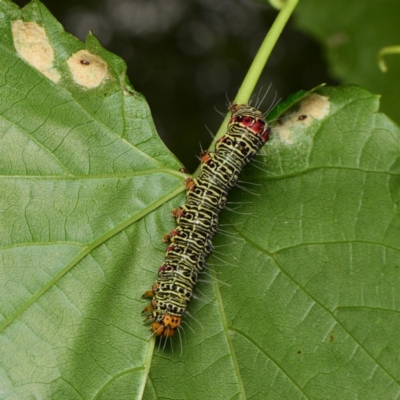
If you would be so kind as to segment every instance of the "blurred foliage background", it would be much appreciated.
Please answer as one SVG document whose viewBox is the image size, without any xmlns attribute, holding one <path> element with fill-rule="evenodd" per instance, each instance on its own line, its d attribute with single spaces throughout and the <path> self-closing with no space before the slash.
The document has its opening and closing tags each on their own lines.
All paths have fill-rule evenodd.
<svg viewBox="0 0 400 400">
<path fill-rule="evenodd" d="M 135 89 L 144 94 L 150 106 L 158 132 L 168 147 L 191 172 L 199 164 L 196 156 L 202 147 L 207 148 L 211 140 L 209 131 L 216 132 L 223 118 L 216 110 L 225 113 L 227 102 L 233 99 L 261 43 L 278 13 L 269 3 L 245 0 L 41 0 L 66 29 L 83 41 L 90 29 L 107 49 L 123 58 L 127 62 L 129 78 Z M 357 83 L 376 93 L 391 92 L 384 109 L 395 120 L 397 103 L 393 107 L 393 100 L 399 96 L 397 84 L 390 80 L 390 74 L 399 80 L 400 63 L 390 66 L 389 74 L 383 75 L 377 67 L 376 56 L 379 46 L 400 44 L 400 1 L 378 0 L 348 2 L 343 0 L 301 0 L 294 16 L 284 31 L 268 63 L 258 87 L 262 94 L 272 84 L 263 106 L 265 110 L 274 101 L 302 89 L 307 90 L 324 82 L 328 84 Z M 359 76 L 360 67 L 366 70 L 370 85 Z M 384 40 L 378 35 L 379 26 L 386 31 Z M 20 7 L 29 1 L 15 0 Z M 359 50 L 360 45 L 368 50 L 364 53 Z M 394 36 L 392 42 L 386 37 Z"/>
</svg>

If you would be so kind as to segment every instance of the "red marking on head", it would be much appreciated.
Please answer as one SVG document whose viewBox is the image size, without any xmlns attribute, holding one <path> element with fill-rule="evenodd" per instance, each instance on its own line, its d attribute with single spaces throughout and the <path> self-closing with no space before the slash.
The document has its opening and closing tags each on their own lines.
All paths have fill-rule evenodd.
<svg viewBox="0 0 400 400">
<path fill-rule="evenodd" d="M 270 133 L 271 133 L 271 129 L 268 127 L 262 135 L 262 139 L 264 143 L 268 141 Z"/>
<path fill-rule="evenodd" d="M 240 124 L 243 126 L 247 127 L 252 126 L 255 120 L 253 118 L 246 116 L 245 116 L 241 118 Z"/>
<path fill-rule="evenodd" d="M 243 126 L 247 127 L 251 126 L 254 122 L 256 120 L 251 117 L 247 116 L 242 116 L 238 115 L 240 116 L 233 116 L 230 120 L 229 124 L 234 123 L 238 123 Z"/>
<path fill-rule="evenodd" d="M 231 118 L 229 122 L 229 124 L 233 123 L 238 121 L 238 117 L 236 116 L 235 116 Z"/>
<path fill-rule="evenodd" d="M 265 122 L 261 120 L 256 120 L 253 124 L 252 126 L 251 124 L 251 129 L 254 133 L 259 134 L 263 133 L 264 128 L 265 126 Z"/>
<path fill-rule="evenodd" d="M 235 116 L 231 118 L 230 123 L 238 123 L 242 126 L 248 128 L 255 134 L 262 137 L 262 139 L 265 143 L 267 141 L 269 136 L 270 130 L 269 128 L 265 129 L 266 123 L 266 122 L 262 120 L 257 118 L 253 118 L 249 116 Z"/>
</svg>

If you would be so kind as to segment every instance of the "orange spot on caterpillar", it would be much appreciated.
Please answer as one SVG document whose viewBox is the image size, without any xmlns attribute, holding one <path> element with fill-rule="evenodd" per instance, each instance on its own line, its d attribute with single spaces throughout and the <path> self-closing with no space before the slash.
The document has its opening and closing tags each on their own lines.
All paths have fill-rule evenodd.
<svg viewBox="0 0 400 400">
<path fill-rule="evenodd" d="M 182 215 L 183 213 L 183 212 L 182 208 L 173 208 L 172 211 L 172 216 L 176 218 Z"/>
<path fill-rule="evenodd" d="M 207 162 L 210 158 L 210 153 L 208 151 L 204 151 L 200 153 L 200 160 L 202 163 Z"/>
<path fill-rule="evenodd" d="M 195 184 L 194 180 L 192 180 L 194 179 L 190 177 L 186 179 L 185 178 L 184 183 L 185 185 L 188 190 L 192 190 L 194 188 Z"/>
<path fill-rule="evenodd" d="M 142 312 L 143 314 L 146 313 L 152 312 L 154 309 L 155 308 L 151 305 L 148 305 L 148 306 L 144 308 Z"/>
<path fill-rule="evenodd" d="M 154 332 L 156 336 L 171 337 L 175 335 L 176 329 L 180 326 L 181 322 L 181 317 L 175 316 L 173 316 L 169 314 L 165 314 L 161 322 L 156 321 L 151 324 L 150 330 Z"/>
<path fill-rule="evenodd" d="M 150 291 L 146 291 L 142 296 L 142 298 L 151 298 L 155 295 L 154 294 L 153 290 L 148 290 Z"/>
</svg>

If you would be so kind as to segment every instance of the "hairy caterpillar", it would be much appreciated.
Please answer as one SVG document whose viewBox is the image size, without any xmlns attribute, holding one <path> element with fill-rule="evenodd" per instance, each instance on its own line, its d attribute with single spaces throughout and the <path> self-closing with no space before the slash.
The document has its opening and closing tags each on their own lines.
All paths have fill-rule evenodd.
<svg viewBox="0 0 400 400">
<path fill-rule="evenodd" d="M 203 271 L 206 259 L 213 250 L 212 239 L 218 228 L 218 217 L 221 210 L 225 207 L 228 192 L 236 183 L 240 173 L 245 166 L 250 163 L 259 150 L 269 137 L 270 129 L 262 112 L 248 105 L 231 104 L 228 108 L 232 113 L 228 126 L 227 133 L 216 142 L 215 152 L 202 152 L 200 156 L 201 164 L 201 171 L 197 179 L 189 178 L 185 181 L 187 192 L 186 202 L 182 207 L 173 210 L 173 214 L 177 221 L 177 227 L 164 237 L 164 241 L 170 242 L 165 254 L 165 260 L 158 272 L 158 279 L 151 289 L 142 296 L 152 298 L 151 304 L 144 309 L 142 313 L 150 313 L 147 319 L 153 321 L 150 329 L 157 336 L 172 337 L 180 326 L 182 317 L 191 298 L 199 273 Z"/>
</svg>

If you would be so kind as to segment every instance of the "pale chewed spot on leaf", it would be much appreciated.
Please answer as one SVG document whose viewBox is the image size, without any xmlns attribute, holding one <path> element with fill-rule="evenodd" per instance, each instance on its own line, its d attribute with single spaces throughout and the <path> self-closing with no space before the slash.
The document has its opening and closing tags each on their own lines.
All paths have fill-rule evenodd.
<svg viewBox="0 0 400 400">
<path fill-rule="evenodd" d="M 75 83 L 88 89 L 93 89 L 100 85 L 108 76 L 108 64 L 100 57 L 85 50 L 81 50 L 71 55 L 67 62 L 69 68 Z"/>
<path fill-rule="evenodd" d="M 300 102 L 298 110 L 293 111 L 289 111 L 289 113 L 283 116 L 281 124 L 278 124 L 274 130 L 279 136 L 280 141 L 287 144 L 291 144 L 294 142 L 293 138 L 293 134 L 298 131 L 299 127 L 302 130 L 307 128 L 315 120 L 321 120 L 328 115 L 330 108 L 330 103 L 328 97 L 313 93 Z"/>
<path fill-rule="evenodd" d="M 60 80 L 61 76 L 53 64 L 54 62 L 54 50 L 50 44 L 44 28 L 34 22 L 25 22 L 21 20 L 16 20 L 12 22 L 12 31 L 15 48 L 20 57 L 38 70 L 49 79 L 56 83 Z"/>
</svg>

